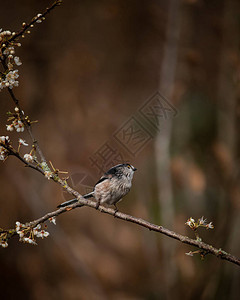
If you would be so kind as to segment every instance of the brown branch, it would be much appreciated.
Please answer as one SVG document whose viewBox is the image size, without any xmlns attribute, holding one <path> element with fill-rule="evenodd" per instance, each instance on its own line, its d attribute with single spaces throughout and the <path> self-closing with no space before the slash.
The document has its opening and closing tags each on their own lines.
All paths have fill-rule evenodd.
<svg viewBox="0 0 240 300">
<path fill-rule="evenodd" d="M 37 152 L 39 155 L 41 162 L 46 164 L 46 160 L 44 155 L 40 148 L 38 143 L 33 134 L 32 129 L 30 122 L 27 122 L 21 108 L 19 104 L 19 100 L 16 98 L 11 88 L 7 88 L 10 95 L 16 106 L 17 107 L 18 107 L 21 120 L 27 129 L 29 135 Z M 23 28 L 17 33 L 11 37 L 8 41 L 5 42 L 5 46 L 2 50 L 2 52 L 6 49 L 9 44 L 17 39 L 23 35 L 27 29 L 28 29 L 39 20 L 43 19 L 46 15 L 52 11 L 55 7 L 59 6 L 62 2 L 62 0 L 56 0 L 50 7 L 45 9 L 45 11 L 32 19 L 29 23 L 25 24 Z M 9 69 L 8 68 L 6 62 L 6 58 L 4 54 L 0 59 L 5 70 L 5 71 Z"/>
<path fill-rule="evenodd" d="M 20 161 L 24 163 L 26 167 L 29 167 L 39 172 L 44 175 L 45 175 L 44 170 L 37 165 L 35 165 L 31 163 L 30 163 L 23 158 L 19 153 L 19 152 L 14 149 L 11 145 L 5 144 L 2 142 L 0 142 L 0 146 L 4 147 L 6 149 L 8 153 L 8 154 L 6 155 L 11 156 L 11 155 L 17 157 Z"/>
<path fill-rule="evenodd" d="M 34 136 L 32 132 L 32 128 L 30 123 L 26 121 L 23 111 L 20 106 L 19 101 L 16 97 L 12 89 L 10 88 L 7 89 L 12 99 L 19 111 L 20 117 L 22 122 L 27 130 L 30 137 L 36 150 L 39 155 L 40 158 L 42 163 L 46 162 L 46 160 L 39 146 L 37 141 Z M 1 60 L 1 62 L 5 70 L 5 72 L 8 68 L 6 63 L 5 58 L 0 58 Z"/>
<path fill-rule="evenodd" d="M 134 223 L 138 225 L 146 228 L 152 231 L 158 232 L 181 242 L 198 248 L 203 251 L 203 255 L 210 254 L 214 255 L 221 259 L 226 260 L 240 266 L 240 259 L 220 249 L 214 247 L 201 241 L 192 239 L 186 236 L 184 236 L 161 226 L 154 224 L 140 218 L 136 218 L 136 217 L 119 212 L 115 212 L 115 210 L 100 205 L 98 209 L 100 212 L 108 214 L 125 221 Z M 27 226 L 34 227 L 41 223 L 43 223 L 50 218 L 55 217 L 70 210 L 78 208 L 83 206 L 87 206 L 96 209 L 96 202 L 88 199 L 83 198 L 78 192 L 70 187 L 65 180 L 60 179 L 55 173 L 51 178 L 51 179 L 62 186 L 67 192 L 77 198 L 78 202 L 67 207 L 61 208 L 49 213 L 38 219 L 30 222 L 25 225 Z M 22 158 L 18 152 L 10 147 L 5 145 L 1 143 L 1 146 L 5 147 L 9 152 L 9 154 L 14 156 L 21 160 L 25 165 L 32 168 L 44 175 L 46 174 L 40 167 L 30 164 L 23 158 Z M 8 238 L 17 235 L 16 230 L 12 229 L 8 231 Z M 4 230 L 0 232 L 7 232 Z"/>
<path fill-rule="evenodd" d="M 12 42 L 16 40 L 16 39 L 20 37 L 30 28 L 31 28 L 31 25 L 34 25 L 37 21 L 42 19 L 43 18 L 57 6 L 61 4 L 62 2 L 62 0 L 57 0 L 48 8 L 46 8 L 44 12 L 40 14 L 38 15 L 40 16 L 35 17 L 30 21 L 32 22 L 27 23 L 19 32 L 12 36 L 9 40 L 5 42 L 6 46 L 5 48 Z"/>
<path fill-rule="evenodd" d="M 17 108 L 18 106 L 20 116 L 23 123 L 28 132 L 29 135 L 38 154 L 39 154 L 40 159 L 42 163 L 46 163 L 46 160 L 44 155 L 39 146 L 38 142 L 35 138 L 32 131 L 32 127 L 30 123 L 26 121 L 26 120 L 23 113 L 21 108 L 19 104 L 19 100 L 16 98 L 15 94 L 14 94 L 12 89 L 8 88 L 8 91 L 10 95 L 16 106 Z"/>
<path fill-rule="evenodd" d="M 184 236 L 161 226 L 154 224 L 140 218 L 135 217 L 124 213 L 118 212 L 116 213 L 114 209 L 104 207 L 101 204 L 98 208 L 99 211 L 113 216 L 119 219 L 139 225 L 148 229 L 165 235 L 169 237 L 177 240 L 181 242 L 198 248 L 198 249 L 202 250 L 204 255 L 211 254 L 221 259 L 226 260 L 240 266 L 240 259 L 220 249 L 218 249 L 210 245 L 200 241 L 192 239 L 186 236 Z M 67 207 L 61 208 L 55 211 L 48 213 L 44 216 L 38 219 L 28 223 L 27 222 L 26 226 L 36 227 L 35 226 L 46 221 L 50 218 L 55 217 L 72 209 L 75 209 L 83 206 L 87 206 L 92 208 L 96 208 L 96 202 L 88 199 L 83 198 L 78 192 L 67 188 L 75 197 L 78 193 L 78 202 Z M 60 182 L 59 182 L 62 186 L 64 185 Z M 15 232 L 12 236 L 17 234 Z"/>
<path fill-rule="evenodd" d="M 16 97 L 12 89 L 8 87 L 8 91 L 12 99 L 19 111 L 20 117 L 22 122 L 27 130 L 30 137 L 36 150 L 39 155 L 40 159 L 42 163 L 46 163 L 46 160 L 44 155 L 40 148 L 38 143 L 33 134 L 31 124 L 26 120 L 22 110 L 20 106 L 19 101 Z M 1 59 L 2 64 L 5 70 L 9 69 L 8 68 L 6 63 L 4 59 Z"/>
</svg>

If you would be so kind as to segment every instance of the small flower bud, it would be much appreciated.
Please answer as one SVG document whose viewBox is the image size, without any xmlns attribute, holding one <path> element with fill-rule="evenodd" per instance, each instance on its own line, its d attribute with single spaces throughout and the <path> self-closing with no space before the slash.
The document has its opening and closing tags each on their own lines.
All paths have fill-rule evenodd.
<svg viewBox="0 0 240 300">
<path fill-rule="evenodd" d="M 24 158 L 26 161 L 31 163 L 34 162 L 34 159 L 32 155 L 30 154 L 26 154 L 25 153 Z"/>
</svg>

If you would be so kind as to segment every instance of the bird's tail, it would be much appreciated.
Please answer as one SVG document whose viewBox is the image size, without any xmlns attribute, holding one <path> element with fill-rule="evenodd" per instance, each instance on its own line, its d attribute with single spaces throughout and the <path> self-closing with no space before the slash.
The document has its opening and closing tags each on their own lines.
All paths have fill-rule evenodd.
<svg viewBox="0 0 240 300">
<path fill-rule="evenodd" d="M 94 192 L 91 192 L 82 196 L 86 199 L 93 197 L 94 197 Z"/>
<path fill-rule="evenodd" d="M 65 202 L 64 202 L 57 206 L 57 208 L 61 208 L 67 206 L 68 206 L 77 202 L 78 201 L 77 198 L 76 198 L 69 200 Z M 94 192 L 89 193 L 82 196 L 86 199 L 93 197 Z"/>
<path fill-rule="evenodd" d="M 57 208 L 61 208 L 72 204 L 78 201 L 76 197 L 75 199 L 67 200 L 69 201 L 64 202 L 57 206 Z"/>
</svg>

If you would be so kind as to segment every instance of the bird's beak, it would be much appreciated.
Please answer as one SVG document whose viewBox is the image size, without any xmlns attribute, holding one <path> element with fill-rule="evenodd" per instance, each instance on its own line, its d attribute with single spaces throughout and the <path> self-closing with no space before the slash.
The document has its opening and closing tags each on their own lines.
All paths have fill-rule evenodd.
<svg viewBox="0 0 240 300">
<path fill-rule="evenodd" d="M 133 166 L 133 171 L 136 171 L 138 169 L 134 167 Z"/>
</svg>

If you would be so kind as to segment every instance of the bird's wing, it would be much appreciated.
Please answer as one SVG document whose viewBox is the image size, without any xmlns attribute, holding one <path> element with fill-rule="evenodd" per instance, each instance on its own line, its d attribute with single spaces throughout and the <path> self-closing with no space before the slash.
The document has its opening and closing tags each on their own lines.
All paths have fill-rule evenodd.
<svg viewBox="0 0 240 300">
<path fill-rule="evenodd" d="M 101 177 L 97 183 L 96 182 L 95 186 L 100 183 L 110 178 L 104 176 L 102 177 Z"/>
</svg>

